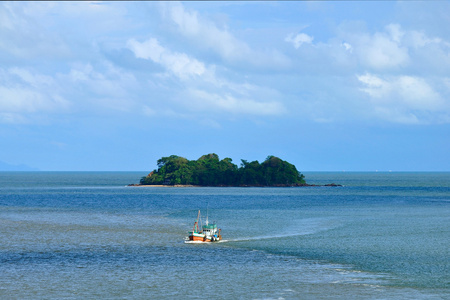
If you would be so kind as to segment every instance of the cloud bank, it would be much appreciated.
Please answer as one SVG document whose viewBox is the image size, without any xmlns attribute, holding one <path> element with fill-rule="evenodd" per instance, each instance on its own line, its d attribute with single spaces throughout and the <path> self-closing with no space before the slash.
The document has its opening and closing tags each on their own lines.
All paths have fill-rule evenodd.
<svg viewBox="0 0 450 300">
<path fill-rule="evenodd" d="M 251 26 L 241 20 L 188 3 L 167 2 L 139 4 L 137 8 L 127 3 L 3 3 L 0 7 L 0 46 L 2 67 L 0 71 L 0 123 L 25 123 L 44 118 L 51 119 L 61 114 L 72 115 L 88 111 L 93 115 L 107 111 L 132 116 L 187 118 L 216 124 L 246 117 L 302 118 L 314 122 L 366 122 L 377 121 L 407 124 L 438 124 L 450 122 L 449 86 L 450 52 L 450 37 L 404 23 L 399 18 L 369 28 L 362 20 L 336 20 L 334 29 L 324 32 L 321 23 L 312 21 L 305 26 L 296 19 L 287 19 L 275 25 L 262 17 Z M 138 9 L 146 6 L 150 18 Z"/>
</svg>

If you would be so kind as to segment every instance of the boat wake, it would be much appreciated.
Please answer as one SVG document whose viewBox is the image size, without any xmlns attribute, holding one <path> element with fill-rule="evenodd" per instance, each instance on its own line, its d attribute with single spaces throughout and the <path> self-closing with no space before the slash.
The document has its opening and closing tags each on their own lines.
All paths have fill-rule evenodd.
<svg viewBox="0 0 450 300">
<path fill-rule="evenodd" d="M 223 240 L 223 242 L 244 242 L 249 241 L 264 240 L 302 236 L 313 234 L 319 232 L 329 230 L 341 226 L 342 222 L 332 219 L 312 218 L 314 219 L 306 219 L 298 221 L 294 224 L 281 232 L 265 235 L 260 235 L 252 237 L 246 237 L 234 239 Z"/>
<path fill-rule="evenodd" d="M 222 242 L 242 242 L 260 240 L 273 239 L 291 237 L 305 235 L 307 235 L 303 233 L 300 233 L 296 234 L 282 234 L 272 235 L 262 236 L 248 237 L 233 239 L 225 240 L 220 241 Z"/>
</svg>

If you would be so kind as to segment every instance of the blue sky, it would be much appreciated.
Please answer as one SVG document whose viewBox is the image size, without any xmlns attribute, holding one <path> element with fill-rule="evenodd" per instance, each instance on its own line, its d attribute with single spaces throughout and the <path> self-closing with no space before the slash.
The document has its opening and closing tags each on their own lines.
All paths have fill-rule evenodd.
<svg viewBox="0 0 450 300">
<path fill-rule="evenodd" d="M 159 157 L 175 154 L 194 160 L 207 153 L 217 153 L 220 158 L 231 157 L 238 166 L 241 159 L 262 161 L 269 155 L 275 155 L 296 165 L 300 171 L 450 171 L 450 1 L 369 1 L 155 2 L 0 2 L 0 169 L 26 169 L 77 171 L 110 171 L 153 170 Z"/>
</svg>

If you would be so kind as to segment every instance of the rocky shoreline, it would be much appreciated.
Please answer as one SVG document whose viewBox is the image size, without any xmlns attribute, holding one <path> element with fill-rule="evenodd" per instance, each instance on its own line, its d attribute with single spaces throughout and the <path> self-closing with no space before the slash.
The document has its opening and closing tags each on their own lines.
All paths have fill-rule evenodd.
<svg viewBox="0 0 450 300">
<path fill-rule="evenodd" d="M 342 185 L 333 183 L 321 185 L 302 183 L 304 184 L 295 184 L 291 185 L 287 184 L 278 184 L 269 186 L 261 185 L 239 185 L 235 186 L 223 185 L 208 186 L 192 185 L 183 185 L 179 184 L 171 185 L 152 185 L 134 184 L 130 184 L 127 186 L 132 187 L 342 187 Z"/>
</svg>

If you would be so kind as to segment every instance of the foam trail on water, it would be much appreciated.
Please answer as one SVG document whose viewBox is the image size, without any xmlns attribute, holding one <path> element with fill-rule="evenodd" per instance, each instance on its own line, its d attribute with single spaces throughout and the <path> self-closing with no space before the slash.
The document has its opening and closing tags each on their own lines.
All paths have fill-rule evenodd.
<svg viewBox="0 0 450 300">
<path fill-rule="evenodd" d="M 308 235 L 311 234 L 332 229 L 342 225 L 341 221 L 333 219 L 313 218 L 309 219 L 304 219 L 296 221 L 287 228 L 284 229 L 283 232 L 279 232 L 275 234 L 262 235 L 251 237 L 247 237 L 234 239 L 224 240 L 221 242 L 238 242 L 260 240 L 270 239 L 291 237 Z"/>
</svg>

